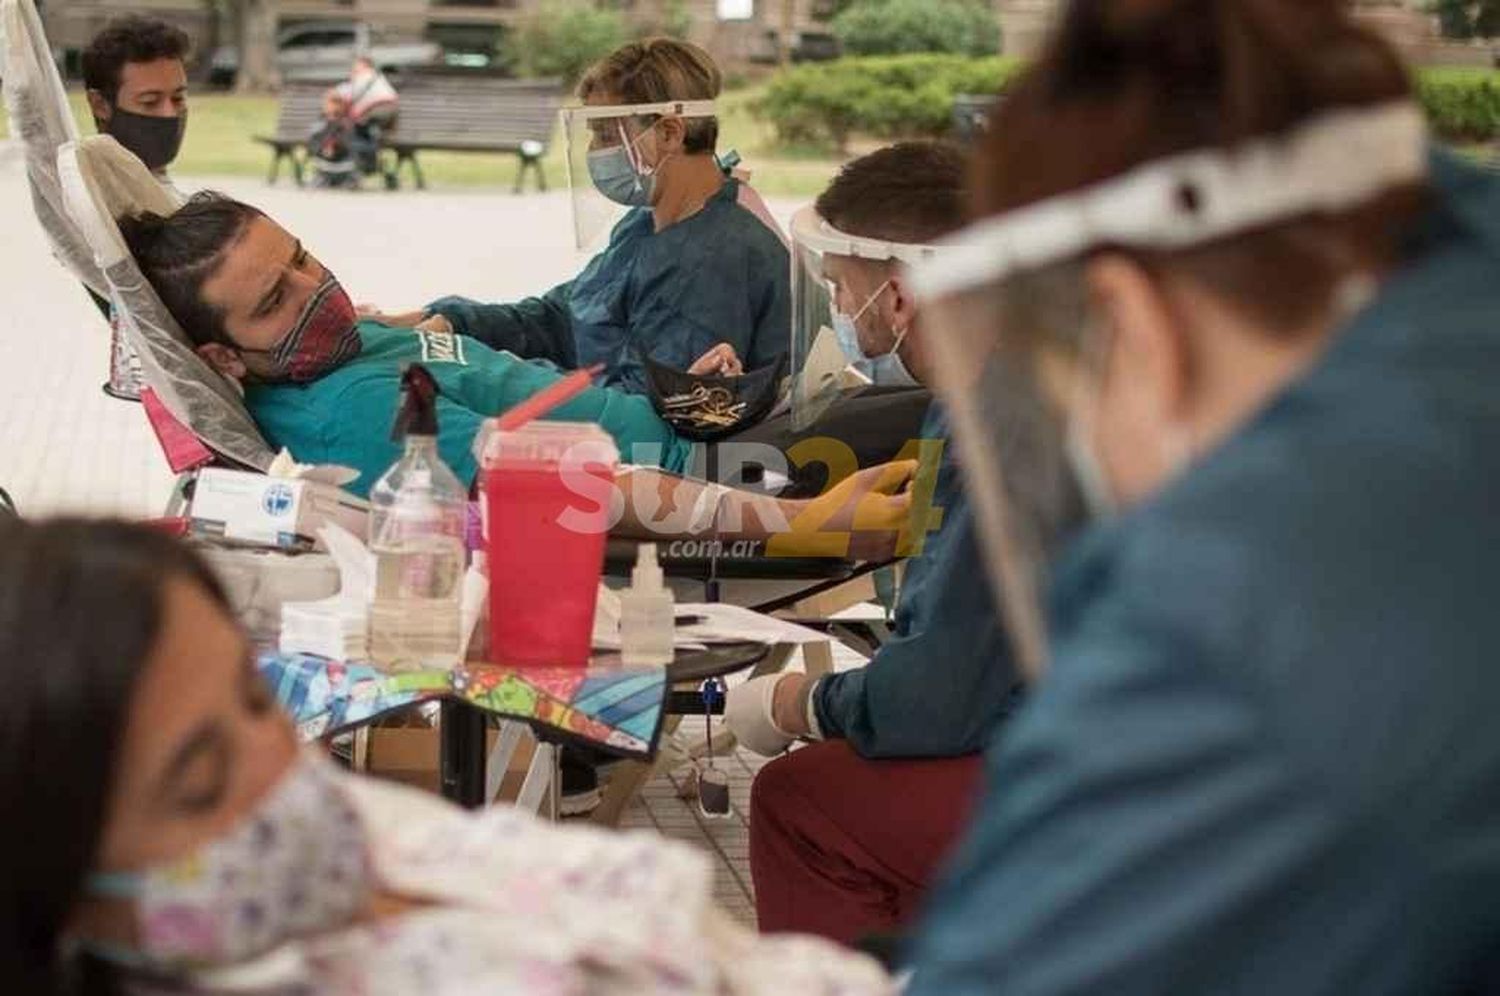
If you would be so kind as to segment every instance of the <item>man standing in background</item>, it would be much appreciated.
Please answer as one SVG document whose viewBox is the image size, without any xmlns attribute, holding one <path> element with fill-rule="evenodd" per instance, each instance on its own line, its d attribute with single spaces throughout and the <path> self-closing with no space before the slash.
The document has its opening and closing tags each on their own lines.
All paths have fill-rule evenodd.
<svg viewBox="0 0 1500 996">
<path fill-rule="evenodd" d="M 164 22 L 132 15 L 111 21 L 82 54 L 82 69 L 88 102 L 99 132 L 111 135 L 140 159 L 153 173 L 162 174 L 180 150 L 187 122 L 187 79 L 185 61 L 190 42 L 185 32 Z"/>
</svg>

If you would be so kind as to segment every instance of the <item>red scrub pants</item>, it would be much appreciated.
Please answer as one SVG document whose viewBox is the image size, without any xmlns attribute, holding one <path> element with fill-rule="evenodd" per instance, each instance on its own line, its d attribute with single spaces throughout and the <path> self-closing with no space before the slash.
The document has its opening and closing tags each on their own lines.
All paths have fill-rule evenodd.
<svg viewBox="0 0 1500 996">
<path fill-rule="evenodd" d="M 806 746 L 765 766 L 754 780 L 751 797 L 750 857 L 760 931 L 812 933 L 847 944 L 868 935 L 900 931 L 917 912 L 938 867 L 965 827 L 980 788 L 982 760 L 979 754 L 947 759 L 908 761 L 872 761 L 861 758 L 842 740 Z"/>
</svg>

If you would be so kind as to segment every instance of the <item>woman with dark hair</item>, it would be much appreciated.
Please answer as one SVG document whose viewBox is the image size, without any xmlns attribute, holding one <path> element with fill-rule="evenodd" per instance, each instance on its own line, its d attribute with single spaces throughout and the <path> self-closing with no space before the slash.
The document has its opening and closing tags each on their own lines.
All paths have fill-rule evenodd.
<svg viewBox="0 0 1500 996">
<path fill-rule="evenodd" d="M 58 992 L 84 962 L 59 960 L 64 937 L 82 935 L 88 922 L 104 930 L 109 910 L 81 901 L 91 869 L 139 866 L 194 848 L 243 812 L 296 756 L 291 730 L 249 661 L 246 646 L 229 620 L 225 596 L 209 570 L 182 545 L 157 532 L 121 524 L 60 521 L 38 526 L 0 518 L 0 659 L 8 663 L 8 693 L 0 701 L 0 803 L 5 809 L 0 934 L 8 948 L 0 974 L 14 992 Z"/>
<path fill-rule="evenodd" d="M 761 940 L 728 922 L 709 902 L 710 872 L 701 856 L 651 835 L 552 827 L 507 807 L 471 814 L 409 789 L 347 776 L 316 754 L 299 752 L 291 726 L 263 685 L 214 577 L 188 549 L 145 528 L 114 523 L 62 521 L 40 525 L 0 522 L 0 656 L 11 668 L 0 708 L 0 800 L 6 812 L 0 856 L 0 978 L 16 993 L 269 993 L 370 994 L 529 992 L 673 993 L 803 992 L 882 993 L 889 985 L 873 963 L 810 939 Z"/>
<path fill-rule="evenodd" d="M 1498 666 L 1500 551 L 1500 183 L 1430 148 L 1407 71 L 1386 44 L 1357 23 L 1342 0 L 1081 0 L 1067 7 L 1056 38 L 999 104 L 973 169 L 975 220 L 948 257 L 913 280 L 930 320 L 940 389 L 954 420 L 971 505 L 982 528 L 1008 631 L 1037 683 L 988 756 L 988 795 L 912 950 L 913 996 L 1193 993 L 1233 994 L 1466 993 L 1500 989 L 1500 670 Z M 1050 592 L 1040 593 L 1037 534 L 1018 514 L 1028 482 L 1003 459 L 1018 427 L 994 419 L 995 399 L 1005 390 L 1028 392 L 1040 420 L 1036 438 L 1066 454 L 1093 500 L 1096 523 L 1051 570 Z"/>
</svg>

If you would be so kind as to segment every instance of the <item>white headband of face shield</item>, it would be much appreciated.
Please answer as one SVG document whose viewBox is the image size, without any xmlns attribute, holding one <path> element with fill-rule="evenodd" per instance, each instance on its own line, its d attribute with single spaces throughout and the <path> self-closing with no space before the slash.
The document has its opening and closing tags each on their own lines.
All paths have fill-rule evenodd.
<svg viewBox="0 0 1500 996">
<path fill-rule="evenodd" d="M 656 115 L 689 118 L 712 117 L 716 115 L 716 102 L 712 100 L 695 100 L 691 101 L 671 101 L 645 104 L 623 105 L 590 105 L 565 108 L 563 112 L 566 116 L 586 121 Z"/>
<path fill-rule="evenodd" d="M 1153 161 L 1093 187 L 1040 202 L 973 224 L 942 244 L 943 257 L 913 269 L 912 282 L 919 299 L 940 298 L 1069 259 L 1102 245 L 1160 249 L 1183 248 L 1303 215 L 1338 213 L 1363 204 L 1385 190 L 1422 180 L 1427 172 L 1427 127 L 1421 110 L 1408 100 L 1368 108 L 1341 110 L 1322 115 L 1280 136 L 1247 142 L 1236 148 L 1197 151 Z"/>
<path fill-rule="evenodd" d="M 792 237 L 796 244 L 823 254 L 877 261 L 900 261 L 912 267 L 939 255 L 939 249 L 933 246 L 893 242 L 847 234 L 835 228 L 818 214 L 814 206 L 808 205 L 797 212 L 792 219 Z"/>
</svg>

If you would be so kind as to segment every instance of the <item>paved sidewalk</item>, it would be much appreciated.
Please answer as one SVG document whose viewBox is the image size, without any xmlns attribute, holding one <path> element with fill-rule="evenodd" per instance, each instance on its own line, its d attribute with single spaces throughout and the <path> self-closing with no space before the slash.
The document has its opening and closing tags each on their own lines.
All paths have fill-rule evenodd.
<svg viewBox="0 0 1500 996">
<path fill-rule="evenodd" d="M 682 798 L 690 790 L 691 772 L 686 769 L 668 774 L 646 785 L 621 822 L 622 827 L 630 829 L 655 829 L 665 836 L 706 850 L 715 860 L 714 895 L 720 906 L 747 926 L 755 926 L 754 894 L 749 865 L 748 825 L 750 788 L 755 774 L 767 761 L 742 749 L 729 757 L 717 759 L 716 766 L 729 775 L 732 809 L 728 819 L 707 819 L 698 809 L 695 798 Z M 701 723 L 693 723 L 693 729 L 701 732 Z"/>
</svg>

